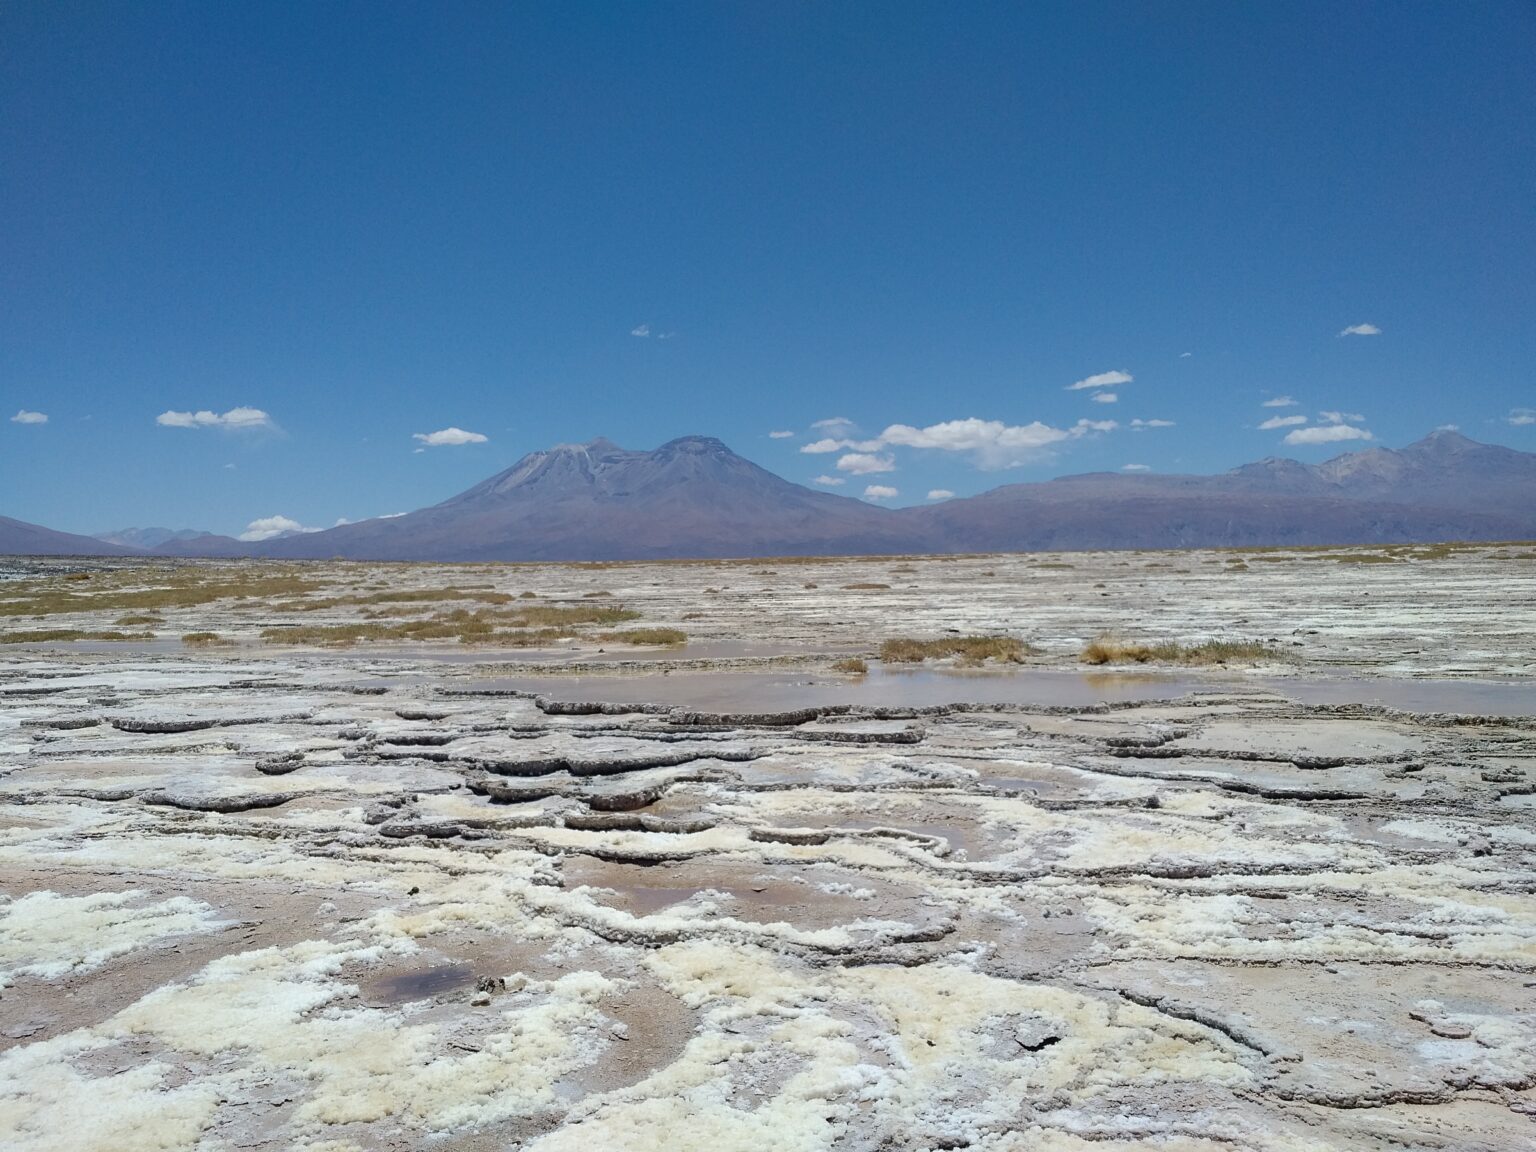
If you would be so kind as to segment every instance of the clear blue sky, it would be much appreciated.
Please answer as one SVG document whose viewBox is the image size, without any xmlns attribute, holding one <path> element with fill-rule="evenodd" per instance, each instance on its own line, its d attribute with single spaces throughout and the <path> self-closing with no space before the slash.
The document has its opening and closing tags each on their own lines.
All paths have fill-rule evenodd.
<svg viewBox="0 0 1536 1152">
<path fill-rule="evenodd" d="M 1283 443 L 1293 433 L 1400 446 L 1447 422 L 1475 437 L 1535 451 L 1536 288 L 1536 6 L 1530 3 L 584 4 L 117 3 L 13 0 L 0 16 L 0 513 L 80 532 L 147 523 L 231 531 L 278 514 L 313 527 L 435 503 L 541 446 L 605 435 L 633 448 L 705 432 L 788 478 L 896 488 L 895 504 L 1072 472 L 1142 465 L 1158 471 L 1214 471 L 1273 453 L 1317 460 L 1367 442 Z M 429 446 L 413 438 L 453 427 L 487 439 Z M 1120 385 L 1068 387 L 1111 371 L 1134 377 Z M 812 429 L 837 416 L 857 427 Z"/>
</svg>

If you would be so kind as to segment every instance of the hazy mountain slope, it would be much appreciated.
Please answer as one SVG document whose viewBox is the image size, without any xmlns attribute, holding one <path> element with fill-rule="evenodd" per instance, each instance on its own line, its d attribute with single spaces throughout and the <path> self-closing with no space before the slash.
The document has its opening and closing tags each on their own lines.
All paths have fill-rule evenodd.
<svg viewBox="0 0 1536 1152">
<path fill-rule="evenodd" d="M 1444 430 L 1400 450 L 1377 448 L 1344 454 L 1317 466 L 1274 457 L 1215 476 L 1088 474 L 1039 483 L 1003 486 L 978 496 L 905 512 L 945 549 L 1023 550 L 1380 543 L 1457 539 L 1503 539 L 1536 537 L 1536 455 L 1478 443 Z"/>
<path fill-rule="evenodd" d="M 60 532 L 0 515 L 0 554 L 19 555 L 131 555 L 141 553 L 140 549 L 104 542 L 93 537 Z"/>
<path fill-rule="evenodd" d="M 1443 430 L 1399 450 L 1373 447 L 1314 465 L 1273 457 L 1213 476 L 1098 473 L 1013 485 L 932 506 L 893 510 L 793 484 L 738 456 L 716 439 L 689 435 L 650 451 L 625 450 L 604 439 L 532 453 L 502 472 L 437 505 L 407 514 L 256 543 L 210 534 L 167 540 L 153 550 L 162 555 L 438 560 L 581 560 L 960 551 L 1395 543 L 1438 540 L 1536 538 L 1536 455 L 1479 443 Z M 131 549 L 0 518 L 0 549 L 7 552 L 125 554 Z"/>
<path fill-rule="evenodd" d="M 257 555 L 256 546 L 229 536 L 204 532 L 188 537 L 180 537 L 167 540 L 151 549 L 155 553 L 161 555 L 186 557 L 229 558 Z"/>
<path fill-rule="evenodd" d="M 795 485 L 736 455 L 715 438 L 693 436 L 676 439 L 651 452 L 623 450 L 605 439 L 530 454 L 507 470 L 438 505 L 400 517 L 359 523 L 261 545 L 264 555 L 392 559 L 515 560 L 629 559 L 683 556 L 744 556 L 911 550 L 920 544 L 890 510 Z"/>
<path fill-rule="evenodd" d="M 171 529 L 160 527 L 127 528 L 106 532 L 92 533 L 93 538 L 107 543 L 142 549 L 154 549 L 168 542 L 195 538 L 210 534 L 203 530 L 189 529 Z"/>
</svg>

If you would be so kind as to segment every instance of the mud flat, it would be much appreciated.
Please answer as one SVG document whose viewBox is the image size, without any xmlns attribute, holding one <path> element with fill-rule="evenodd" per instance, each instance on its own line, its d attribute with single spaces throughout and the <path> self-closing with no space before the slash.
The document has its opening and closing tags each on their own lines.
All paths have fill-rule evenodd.
<svg viewBox="0 0 1536 1152">
<path fill-rule="evenodd" d="M 1528 545 L 1473 548 L 935 558 L 590 566 L 32 564 L 0 594 L 0 794 L 0 1144 L 7 1149 L 858 1149 L 1111 1150 L 1510 1149 L 1536 1146 L 1536 568 Z M 1101 632 L 1192 645 L 1218 639 L 1262 644 L 1265 655 L 1220 666 L 1080 666 L 1077 654 Z M 880 665 L 881 639 L 1000 634 L 1033 646 L 1018 666 Z M 632 642 L 644 628 L 686 632 L 672 648 Z M 110 632 L 132 639 L 61 642 L 44 636 Z M 400 624 L 463 636 L 401 639 Z M 864 677 L 832 670 L 853 655 L 870 662 Z"/>
</svg>

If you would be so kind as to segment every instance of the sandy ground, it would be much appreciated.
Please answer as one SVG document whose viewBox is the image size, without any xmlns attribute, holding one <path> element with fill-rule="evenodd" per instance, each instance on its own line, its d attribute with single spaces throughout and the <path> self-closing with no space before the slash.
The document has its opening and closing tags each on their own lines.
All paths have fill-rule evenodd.
<svg viewBox="0 0 1536 1152">
<path fill-rule="evenodd" d="M 315 588 L 155 610 L 149 642 L 0 645 L 0 1144 L 9 1149 L 793 1149 L 1174 1150 L 1536 1147 L 1536 687 L 1536 569 L 1527 545 L 1442 551 L 1195 553 L 589 566 L 294 566 Z M 379 591 L 469 587 L 557 603 L 618 602 L 690 638 L 677 650 L 621 648 L 587 634 L 547 650 L 399 644 L 324 651 L 260 637 L 265 629 L 356 621 L 371 608 L 348 602 L 299 613 L 294 606 Z M 0 590 L 0 604 L 62 590 L 86 599 L 61 611 L 0 618 L 1 631 L 114 627 L 113 595 L 240 573 L 239 565 L 149 566 L 54 563 Z M 831 671 L 835 658 L 874 655 L 882 638 L 1007 632 L 1037 647 L 1021 668 Z M 1076 654 L 1102 631 L 1151 640 L 1250 639 L 1271 645 L 1278 657 L 1248 667 L 1081 670 Z M 227 646 L 184 646 L 191 631 L 215 631 Z"/>
</svg>

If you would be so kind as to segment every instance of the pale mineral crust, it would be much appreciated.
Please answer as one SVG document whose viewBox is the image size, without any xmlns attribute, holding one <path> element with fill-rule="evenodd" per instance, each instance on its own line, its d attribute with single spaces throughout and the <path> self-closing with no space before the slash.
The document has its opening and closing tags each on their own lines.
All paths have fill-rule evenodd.
<svg viewBox="0 0 1536 1152">
<path fill-rule="evenodd" d="M 1268 1150 L 1536 1148 L 1536 688 L 1536 565 L 1527 546 L 1493 545 L 1358 564 L 1327 552 L 1098 554 L 596 566 L 301 565 L 306 591 L 163 608 L 144 643 L 0 646 L 0 1146 L 10 1149 L 680 1149 Z M 336 650 L 259 639 L 274 626 L 347 624 L 372 609 L 336 601 L 371 591 L 469 587 L 552 603 L 617 602 L 690 637 L 681 649 L 622 648 L 589 634 L 539 649 L 368 643 Z M 1183 641 L 1232 636 L 1269 645 L 1275 657 L 1237 667 L 1079 670 L 1077 652 L 1103 631 Z M 874 658 L 881 638 L 1016 635 L 1037 650 L 1018 669 L 883 669 Z M 109 629 L 120 608 L 50 616 L 47 627 Z M 162 573 L 112 561 L 93 578 L 153 586 Z M 831 671 L 847 655 L 870 658 L 867 678 Z M 197 630 L 229 643 L 205 648 L 178 639 Z"/>
</svg>

